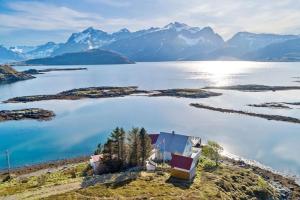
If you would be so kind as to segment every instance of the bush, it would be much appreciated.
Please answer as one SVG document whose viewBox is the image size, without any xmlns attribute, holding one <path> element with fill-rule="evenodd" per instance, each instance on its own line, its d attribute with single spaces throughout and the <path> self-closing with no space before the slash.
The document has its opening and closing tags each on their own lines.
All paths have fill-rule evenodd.
<svg viewBox="0 0 300 200">
<path fill-rule="evenodd" d="M 3 178 L 2 182 L 6 182 L 11 180 L 12 178 L 9 174 L 7 175 Z"/>
<path fill-rule="evenodd" d="M 45 176 L 47 175 L 42 175 L 38 177 L 37 180 L 37 186 L 41 186 L 45 185 L 47 177 Z"/>
<path fill-rule="evenodd" d="M 264 191 L 267 191 L 268 189 L 268 184 L 263 178 L 259 177 L 258 178 L 257 184 L 260 189 Z"/>
<path fill-rule="evenodd" d="M 71 178 L 76 178 L 76 170 L 74 169 L 73 168 L 70 172 Z"/>
<path fill-rule="evenodd" d="M 26 177 L 22 177 L 24 178 L 20 178 L 20 182 L 23 183 L 28 183 L 29 179 Z"/>
<path fill-rule="evenodd" d="M 201 166 L 206 170 L 208 170 L 212 169 L 216 167 L 216 163 L 213 161 L 205 157 L 202 157 L 200 160 L 200 166 Z"/>
<path fill-rule="evenodd" d="M 85 169 L 83 170 L 82 175 L 83 176 L 92 176 L 94 174 L 93 169 L 91 165 L 87 165 Z"/>
</svg>

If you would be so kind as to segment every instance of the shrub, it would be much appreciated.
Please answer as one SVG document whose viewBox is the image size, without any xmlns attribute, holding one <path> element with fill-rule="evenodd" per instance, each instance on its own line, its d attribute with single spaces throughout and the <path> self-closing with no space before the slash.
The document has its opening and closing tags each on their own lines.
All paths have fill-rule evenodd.
<svg viewBox="0 0 300 200">
<path fill-rule="evenodd" d="M 260 189 L 264 191 L 267 191 L 268 189 L 268 184 L 263 178 L 259 177 L 258 176 L 257 184 Z"/>
<path fill-rule="evenodd" d="M 45 176 L 47 175 L 42 175 L 38 177 L 37 180 L 37 186 L 41 186 L 45 185 L 47 177 Z"/>
<path fill-rule="evenodd" d="M 76 170 L 74 169 L 70 171 L 71 178 L 76 178 Z"/>
<path fill-rule="evenodd" d="M 216 167 L 216 163 L 213 161 L 205 157 L 202 157 L 200 160 L 200 166 L 201 166 L 206 170 L 208 170 L 212 169 Z"/>
<path fill-rule="evenodd" d="M 11 180 L 12 178 L 9 174 L 3 178 L 2 182 L 6 182 Z"/>
</svg>

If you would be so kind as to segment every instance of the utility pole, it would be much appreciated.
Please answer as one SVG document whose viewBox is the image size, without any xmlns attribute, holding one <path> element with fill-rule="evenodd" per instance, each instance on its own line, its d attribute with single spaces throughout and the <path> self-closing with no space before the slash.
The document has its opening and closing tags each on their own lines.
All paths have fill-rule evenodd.
<svg viewBox="0 0 300 200">
<path fill-rule="evenodd" d="M 164 145 L 163 148 L 164 146 L 163 155 L 163 167 L 165 164 L 165 139 L 163 139 L 163 143 Z"/>
<path fill-rule="evenodd" d="M 10 161 L 9 152 L 10 151 L 6 150 L 6 157 L 8 170 L 8 174 L 10 177 Z"/>
</svg>

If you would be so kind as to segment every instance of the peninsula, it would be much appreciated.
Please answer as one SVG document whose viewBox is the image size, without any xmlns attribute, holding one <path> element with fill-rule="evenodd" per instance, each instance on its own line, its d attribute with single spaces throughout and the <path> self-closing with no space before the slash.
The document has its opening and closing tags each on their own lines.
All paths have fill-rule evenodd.
<svg viewBox="0 0 300 200">
<path fill-rule="evenodd" d="M 29 74 L 21 72 L 19 72 L 14 69 L 8 65 L 0 65 L 0 84 L 9 83 L 11 83 L 19 81 L 31 79 L 35 78 L 35 77 Z"/>
<path fill-rule="evenodd" d="M 87 68 L 83 68 L 82 67 L 78 68 L 51 68 L 38 70 L 36 69 L 29 69 L 22 72 L 24 73 L 33 75 L 36 74 L 43 74 L 47 72 L 58 71 L 72 71 L 87 70 Z"/>
</svg>

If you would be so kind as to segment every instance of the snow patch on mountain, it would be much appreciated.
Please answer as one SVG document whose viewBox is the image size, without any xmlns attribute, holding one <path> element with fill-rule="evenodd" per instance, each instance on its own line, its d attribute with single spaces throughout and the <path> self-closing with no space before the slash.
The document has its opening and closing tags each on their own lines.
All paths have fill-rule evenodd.
<svg viewBox="0 0 300 200">
<path fill-rule="evenodd" d="M 209 43 L 210 41 L 202 37 L 192 38 L 187 37 L 181 34 L 179 34 L 178 37 L 179 38 L 183 40 L 184 40 L 187 45 L 192 46 L 196 45 L 200 42 L 205 43 Z"/>
</svg>

